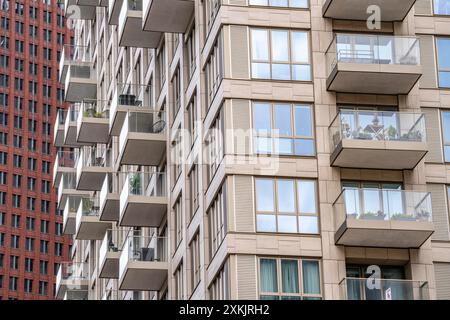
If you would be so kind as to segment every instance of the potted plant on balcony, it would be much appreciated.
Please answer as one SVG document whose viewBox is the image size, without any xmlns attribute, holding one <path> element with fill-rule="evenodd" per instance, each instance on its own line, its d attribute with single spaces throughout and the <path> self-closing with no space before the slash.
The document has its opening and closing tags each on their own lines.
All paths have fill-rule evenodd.
<svg viewBox="0 0 450 320">
<path fill-rule="evenodd" d="M 416 219 L 413 215 L 404 213 L 395 213 L 391 216 L 391 220 L 404 221 L 415 221 Z"/>
<path fill-rule="evenodd" d="M 84 214 L 86 215 L 90 214 L 90 213 L 93 208 L 94 203 L 93 202 L 91 199 L 83 199 L 82 209 Z"/>
<path fill-rule="evenodd" d="M 422 135 L 420 131 L 418 130 L 413 130 L 409 132 L 402 135 L 402 139 L 404 140 L 413 141 L 422 141 Z"/>
<path fill-rule="evenodd" d="M 130 176 L 130 193 L 136 195 L 140 193 L 141 185 L 141 178 L 140 174 L 136 173 Z"/>
<path fill-rule="evenodd" d="M 424 209 L 422 209 L 416 214 L 417 218 L 416 220 L 425 221 L 430 221 L 431 213 L 428 211 Z"/>
<path fill-rule="evenodd" d="M 384 220 L 385 216 L 385 214 L 380 211 L 376 212 L 367 211 L 359 216 L 359 219 L 366 220 Z"/>
</svg>

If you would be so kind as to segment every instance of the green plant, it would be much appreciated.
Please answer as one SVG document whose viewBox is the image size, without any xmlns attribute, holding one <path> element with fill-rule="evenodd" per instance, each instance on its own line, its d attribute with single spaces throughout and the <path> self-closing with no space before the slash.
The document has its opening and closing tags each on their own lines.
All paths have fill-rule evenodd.
<svg viewBox="0 0 450 320">
<path fill-rule="evenodd" d="M 389 139 L 393 139 L 397 137 L 397 132 L 396 128 L 395 128 L 391 125 L 387 128 L 386 133 Z"/>
<path fill-rule="evenodd" d="M 84 213 L 86 213 L 90 212 L 93 207 L 94 204 L 92 200 L 90 199 L 83 199 L 82 202 L 83 202 L 82 206 L 83 206 L 82 208 Z"/>
<path fill-rule="evenodd" d="M 371 219 L 369 218 L 378 219 L 384 219 L 385 215 L 382 211 L 374 212 L 369 211 L 362 213 L 360 216 L 361 219 Z"/>
<path fill-rule="evenodd" d="M 141 186 L 141 178 L 140 174 L 131 174 L 129 182 L 130 180 L 131 193 L 133 194 L 137 194 L 140 192 Z"/>
<path fill-rule="evenodd" d="M 391 219 L 394 220 L 413 220 L 415 219 L 413 215 L 404 213 L 395 213 L 391 215 Z"/>
</svg>

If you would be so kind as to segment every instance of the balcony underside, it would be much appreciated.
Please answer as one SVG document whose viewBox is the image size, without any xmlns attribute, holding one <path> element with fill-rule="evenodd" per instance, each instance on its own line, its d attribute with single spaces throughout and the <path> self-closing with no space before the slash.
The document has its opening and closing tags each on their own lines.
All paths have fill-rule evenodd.
<svg viewBox="0 0 450 320">
<path fill-rule="evenodd" d="M 120 195 L 111 193 L 107 195 L 107 198 L 104 203 L 100 209 L 100 220 L 103 221 L 112 221 L 116 222 L 119 221 L 120 213 L 120 203 L 119 196 Z"/>
<path fill-rule="evenodd" d="M 76 280 L 61 280 L 61 281 L 57 289 L 57 295 L 56 293 L 57 298 L 62 299 L 66 293 L 73 292 L 84 293 L 85 295 L 87 291 L 89 286 L 89 281 L 87 280 L 82 280 L 78 279 Z"/>
<path fill-rule="evenodd" d="M 67 132 L 64 136 L 64 146 L 70 147 L 74 147 L 81 146 L 82 144 L 77 142 L 77 129 L 76 122 L 74 122 L 72 121 L 69 125 Z"/>
<path fill-rule="evenodd" d="M 83 216 L 80 221 L 76 228 L 76 236 L 75 236 L 77 240 L 101 240 L 103 239 L 107 229 L 111 229 L 111 223 L 99 221 L 99 218 L 96 216 Z"/>
<path fill-rule="evenodd" d="M 83 78 L 71 77 L 65 81 L 70 81 L 66 86 L 65 97 L 66 102 L 80 102 L 84 100 L 93 100 L 97 98 L 97 84 L 95 80 Z"/>
<path fill-rule="evenodd" d="M 81 124 L 79 129 L 78 127 L 77 138 L 77 142 L 85 144 L 95 143 L 99 143 L 106 144 L 109 139 L 109 120 L 105 118 L 83 118 Z"/>
<path fill-rule="evenodd" d="M 97 191 L 101 190 L 104 180 L 108 172 L 110 172 L 110 167 L 83 167 L 80 174 L 77 178 L 77 190 L 92 191 Z"/>
<path fill-rule="evenodd" d="M 68 216 L 64 221 L 63 226 L 63 233 L 67 235 L 74 235 L 76 231 L 76 213 L 74 212 L 70 212 Z"/>
<path fill-rule="evenodd" d="M 145 227 L 159 227 L 167 211 L 167 197 L 134 196 L 128 196 L 126 202 L 120 215 L 120 225 L 126 227 L 138 226 Z"/>
<path fill-rule="evenodd" d="M 194 9 L 194 1 L 190 0 L 149 0 L 149 6 L 147 12 L 144 13 L 143 28 L 148 31 L 170 32 L 177 33 L 184 33 L 191 19 Z"/>
<path fill-rule="evenodd" d="M 339 63 L 338 63 L 327 79 L 327 90 L 330 91 L 352 93 L 383 94 L 397 95 L 402 94 L 408 94 L 419 79 L 422 73 L 421 66 L 400 65 L 378 64 Z"/>
<path fill-rule="evenodd" d="M 56 134 L 54 137 L 54 145 L 57 147 L 62 147 L 64 144 L 64 126 L 62 125 L 58 125 L 58 130 L 57 128 Z"/>
<path fill-rule="evenodd" d="M 371 14 L 367 13 L 368 6 L 375 5 L 381 9 L 381 21 L 403 21 L 406 16 L 414 4 L 416 0 L 400 0 L 396 1 L 388 0 L 327 0 L 323 6 L 323 17 L 345 20 L 367 20 Z"/>
<path fill-rule="evenodd" d="M 401 248 L 420 248 L 423 243 L 434 233 L 434 227 L 432 222 L 411 221 L 373 220 L 347 219 L 340 227 L 335 234 L 335 241 L 336 245 L 372 247 Z"/>
<path fill-rule="evenodd" d="M 162 286 L 167 279 L 168 273 L 168 262 L 148 261 L 129 261 L 123 274 L 120 279 L 120 290 L 152 291 L 160 290 Z"/>
<path fill-rule="evenodd" d="M 157 32 L 145 31 L 142 30 L 142 11 L 129 11 L 123 26 L 119 35 L 119 45 L 122 46 L 132 47 L 153 48 L 157 48 L 159 44 L 162 34 L 161 32 Z"/>
<path fill-rule="evenodd" d="M 166 145 L 166 138 L 164 134 L 138 133 L 128 133 L 128 135 L 119 156 L 121 165 L 141 165 L 154 166 L 159 165 L 165 153 Z"/>
<path fill-rule="evenodd" d="M 99 276 L 101 278 L 118 279 L 119 275 L 119 266 L 120 252 L 116 251 L 118 252 L 107 252 L 104 260 L 101 266 Z"/>
<path fill-rule="evenodd" d="M 428 149 L 426 142 L 383 141 L 358 140 L 343 139 L 330 156 L 330 160 L 331 166 L 353 168 L 379 169 L 408 170 L 415 168 L 427 153 Z"/>
<path fill-rule="evenodd" d="M 120 13 L 123 2 L 123 0 L 109 0 L 109 24 L 112 25 L 117 25 L 118 23 Z"/>
</svg>

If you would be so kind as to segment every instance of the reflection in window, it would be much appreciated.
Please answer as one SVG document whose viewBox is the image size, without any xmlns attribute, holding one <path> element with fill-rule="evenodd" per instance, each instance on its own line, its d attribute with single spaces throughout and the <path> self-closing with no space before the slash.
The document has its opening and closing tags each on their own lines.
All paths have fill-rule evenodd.
<svg viewBox="0 0 450 320">
<path fill-rule="evenodd" d="M 254 138 L 254 149 L 256 153 L 263 154 L 274 154 L 304 156 L 315 156 L 315 147 L 312 124 L 312 107 L 309 105 L 295 105 L 278 103 L 274 104 L 259 102 L 253 104 L 253 124 L 256 136 Z"/>
<path fill-rule="evenodd" d="M 450 112 L 442 112 L 443 130 L 444 153 L 444 161 L 446 162 L 450 162 Z"/>
<path fill-rule="evenodd" d="M 249 5 L 262 6 L 280 7 L 301 8 L 308 8 L 309 6 L 308 0 L 249 0 Z"/>
<path fill-rule="evenodd" d="M 267 258 L 259 258 L 259 288 L 261 300 L 312 300 L 321 299 L 320 274 L 319 261 L 315 260 L 281 259 Z"/>
<path fill-rule="evenodd" d="M 309 45 L 309 36 L 308 32 L 301 31 L 257 29 L 251 29 L 251 35 L 252 57 L 252 77 L 259 79 L 291 80 L 306 81 L 311 81 L 311 76 Z"/>
<path fill-rule="evenodd" d="M 448 53 L 450 52 L 450 38 L 437 38 L 437 49 L 438 65 L 439 87 L 450 88 L 450 57 Z"/>
<path fill-rule="evenodd" d="M 318 234 L 318 220 L 316 192 L 316 183 L 312 180 L 277 179 L 265 178 L 255 178 L 256 202 L 256 214 L 257 232 L 264 232 L 302 233 L 313 234 Z"/>
<path fill-rule="evenodd" d="M 440 15 L 450 15 L 450 0 L 434 0 L 434 13 Z"/>
</svg>

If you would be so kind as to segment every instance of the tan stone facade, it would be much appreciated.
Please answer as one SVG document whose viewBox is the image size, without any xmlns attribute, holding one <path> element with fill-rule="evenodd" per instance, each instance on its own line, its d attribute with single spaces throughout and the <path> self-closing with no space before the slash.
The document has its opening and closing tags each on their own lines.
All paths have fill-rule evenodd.
<svg viewBox="0 0 450 320">
<path fill-rule="evenodd" d="M 73 46 L 64 48 L 75 54 L 62 56 L 61 70 L 66 87 L 66 98 L 73 102 L 73 114 L 66 117 L 62 147 L 75 148 L 78 159 L 71 169 L 56 165 L 55 172 L 62 175 L 60 186 L 73 175 L 74 188 L 60 187 L 65 200 L 65 230 L 75 238 L 71 256 L 75 264 L 57 282 L 57 297 L 69 299 L 256 299 L 264 298 L 343 299 L 450 299 L 450 241 L 447 187 L 450 177 L 444 155 L 444 110 L 450 106 L 450 90 L 439 83 L 437 38 L 450 37 L 450 16 L 433 14 L 432 0 L 405 1 L 394 5 L 381 5 L 381 29 L 369 30 L 365 21 L 340 20 L 340 0 L 279 1 L 279 8 L 267 1 L 231 0 L 97 1 L 66 1 L 66 8 L 75 9 Z M 368 277 L 377 266 L 382 287 L 370 288 Z M 400 21 L 384 21 L 400 16 L 406 16 Z"/>
</svg>

